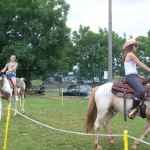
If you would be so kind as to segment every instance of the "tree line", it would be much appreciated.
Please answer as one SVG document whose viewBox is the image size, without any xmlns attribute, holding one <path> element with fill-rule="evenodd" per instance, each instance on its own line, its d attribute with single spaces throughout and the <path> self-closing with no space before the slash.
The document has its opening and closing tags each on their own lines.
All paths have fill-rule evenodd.
<svg viewBox="0 0 150 150">
<path fill-rule="evenodd" d="M 39 1 L 31 0 L 12 0 L 14 1 L 6 0 L 1 0 L 0 3 L 0 66 L 1 70 L 9 60 L 11 54 L 16 54 L 19 65 L 17 71 L 17 76 L 26 78 L 27 82 L 27 86 L 29 86 L 31 78 L 35 76 L 42 76 L 43 79 L 52 72 L 61 71 L 72 71 L 73 66 L 77 66 L 81 69 L 86 69 L 91 71 L 97 68 L 107 68 L 108 64 L 108 33 L 107 29 L 103 29 L 99 28 L 97 33 L 91 31 L 89 26 L 83 27 L 85 26 L 80 25 L 78 31 L 73 31 L 66 25 L 67 17 L 70 9 L 70 5 L 64 0 L 37 0 Z M 113 31 L 112 34 L 112 50 L 113 70 L 119 69 L 122 65 L 122 52 L 123 54 L 122 46 L 127 38 L 125 33 L 122 38 Z M 142 61 L 149 66 L 150 57 L 149 59 L 150 45 L 149 43 L 150 39 L 150 31 L 148 31 L 147 36 L 148 37 L 140 36 L 136 38 L 140 43 L 137 53 L 141 61 Z M 132 36 L 128 37 L 131 38 Z"/>
</svg>

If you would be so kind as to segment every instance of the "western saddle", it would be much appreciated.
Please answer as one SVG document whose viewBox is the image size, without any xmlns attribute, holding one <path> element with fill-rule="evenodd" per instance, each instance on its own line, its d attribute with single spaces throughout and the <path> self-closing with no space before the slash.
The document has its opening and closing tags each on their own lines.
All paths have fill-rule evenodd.
<svg viewBox="0 0 150 150">
<path fill-rule="evenodd" d="M 112 93 L 117 96 L 120 97 L 124 98 L 124 118 L 125 122 L 127 120 L 126 117 L 126 99 L 133 99 L 136 92 L 132 87 L 128 84 L 127 83 L 124 77 L 119 80 L 113 82 L 112 89 Z M 145 94 L 142 99 L 142 101 L 141 99 L 143 106 L 144 104 L 145 106 L 144 101 L 149 101 L 150 99 L 150 80 L 149 78 L 145 78 L 145 80 L 144 78 L 142 84 L 145 90 Z M 140 113 L 140 115 L 142 118 L 146 118 L 145 109 L 144 112 L 145 113 Z M 139 109 L 141 110 L 141 108 Z M 143 109 L 142 111 L 143 112 Z"/>
</svg>

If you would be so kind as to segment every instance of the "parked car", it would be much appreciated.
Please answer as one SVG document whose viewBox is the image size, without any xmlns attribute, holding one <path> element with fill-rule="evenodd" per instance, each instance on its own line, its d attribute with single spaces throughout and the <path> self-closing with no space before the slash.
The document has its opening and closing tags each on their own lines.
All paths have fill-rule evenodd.
<svg viewBox="0 0 150 150">
<path fill-rule="evenodd" d="M 68 77 L 63 77 L 62 79 L 62 83 L 67 83 L 76 84 L 77 83 L 77 79 L 73 76 L 66 76 Z"/>
<path fill-rule="evenodd" d="M 77 85 L 73 85 L 69 86 L 66 90 L 63 90 L 63 95 L 66 96 L 89 96 L 92 91 L 92 87 L 89 85 L 83 85 L 75 84 Z M 62 91 L 60 93 L 62 96 Z"/>
</svg>

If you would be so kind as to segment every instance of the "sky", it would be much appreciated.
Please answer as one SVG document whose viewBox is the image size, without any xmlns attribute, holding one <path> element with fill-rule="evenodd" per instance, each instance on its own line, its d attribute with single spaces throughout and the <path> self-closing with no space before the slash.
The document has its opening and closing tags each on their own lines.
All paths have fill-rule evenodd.
<svg viewBox="0 0 150 150">
<path fill-rule="evenodd" d="M 147 33 L 150 29 L 150 0 L 112 0 L 112 30 L 116 33 L 121 37 L 123 37 L 123 34 L 126 33 L 127 38 L 131 35 L 135 38 L 139 36 L 147 36 Z M 73 30 L 71 31 L 79 31 L 79 26 L 81 25 L 85 27 L 85 26 L 89 26 L 91 31 L 96 32 L 98 32 L 99 27 L 100 28 L 104 29 L 105 27 L 108 31 L 108 8 L 109 0 L 66 0 L 66 1 L 70 6 L 69 15 L 68 13 L 67 22 L 67 26 Z"/>
</svg>

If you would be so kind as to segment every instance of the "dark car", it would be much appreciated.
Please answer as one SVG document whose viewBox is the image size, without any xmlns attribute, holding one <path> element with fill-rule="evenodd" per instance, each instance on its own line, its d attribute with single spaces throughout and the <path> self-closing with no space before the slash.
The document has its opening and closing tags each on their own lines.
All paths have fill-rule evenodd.
<svg viewBox="0 0 150 150">
<path fill-rule="evenodd" d="M 63 90 L 63 95 L 66 96 L 89 96 L 92 91 L 92 87 L 89 85 L 82 85 L 76 84 L 78 85 L 72 85 L 67 88 L 69 89 Z M 62 91 L 60 94 L 62 95 Z"/>
</svg>

